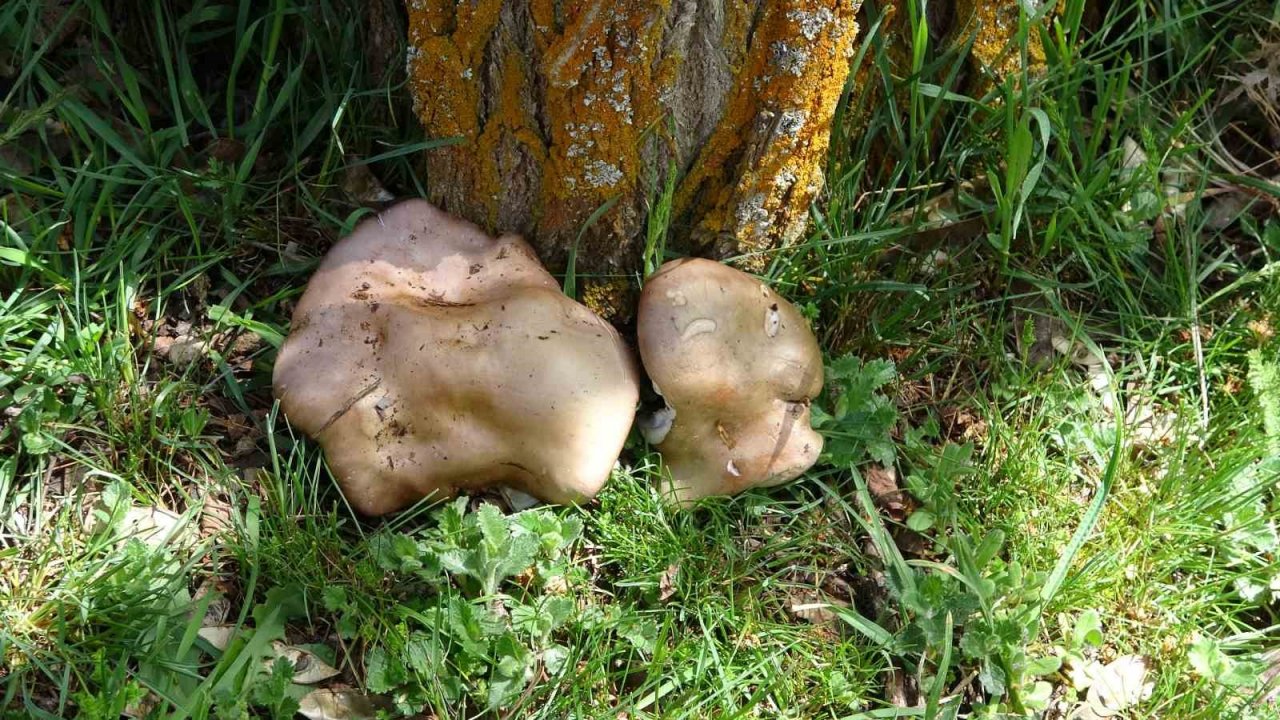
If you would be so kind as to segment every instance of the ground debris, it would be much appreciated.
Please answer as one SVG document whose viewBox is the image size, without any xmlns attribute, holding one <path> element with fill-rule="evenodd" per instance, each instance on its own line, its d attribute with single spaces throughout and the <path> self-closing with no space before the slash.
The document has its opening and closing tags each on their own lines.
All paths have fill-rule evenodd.
<svg viewBox="0 0 1280 720">
<path fill-rule="evenodd" d="M 909 495 L 899 486 L 896 469 L 892 466 L 886 466 L 878 464 L 871 464 L 864 469 L 863 473 L 867 483 L 870 494 L 877 507 L 889 515 L 895 521 L 904 521 L 911 511 Z"/>
<path fill-rule="evenodd" d="M 379 710 L 385 710 L 390 708 L 391 703 L 384 698 L 366 694 L 353 688 L 325 688 L 312 691 L 300 700 L 299 713 L 310 720 L 371 720 L 378 716 Z"/>
<path fill-rule="evenodd" d="M 1085 693 L 1085 699 L 1074 715 L 1082 720 L 1098 720 L 1115 717 L 1139 704 L 1150 696 L 1155 684 L 1147 680 L 1148 668 L 1146 659 L 1136 655 L 1123 655 L 1104 665 L 1095 660 L 1088 660 L 1073 664 L 1068 668 L 1068 676 L 1076 690 Z"/>
</svg>

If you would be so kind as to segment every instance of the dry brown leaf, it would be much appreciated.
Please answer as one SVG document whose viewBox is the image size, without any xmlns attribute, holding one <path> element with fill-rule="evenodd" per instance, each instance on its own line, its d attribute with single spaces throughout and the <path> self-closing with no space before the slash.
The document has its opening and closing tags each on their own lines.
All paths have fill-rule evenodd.
<svg viewBox="0 0 1280 720">
<path fill-rule="evenodd" d="M 371 720 L 376 717 L 379 708 L 389 705 L 384 699 L 366 694 L 354 689 L 317 689 L 304 696 L 299 702 L 299 713 L 310 720 Z"/>
<path fill-rule="evenodd" d="M 850 604 L 817 587 L 806 585 L 799 585 L 788 588 L 786 608 L 790 614 L 798 619 L 823 628 L 828 632 L 837 633 L 842 629 L 839 617 L 833 608 L 847 608 Z"/>
<path fill-rule="evenodd" d="M 299 684 L 310 685 L 338 675 L 340 671 L 327 663 L 311 652 L 301 648 L 276 641 L 272 645 L 275 656 L 263 662 L 269 668 L 274 662 L 275 658 L 282 657 L 289 661 L 294 668 L 293 682 Z"/>
<path fill-rule="evenodd" d="M 906 708 L 918 706 L 919 700 L 919 695 L 907 674 L 899 668 L 892 667 L 885 672 L 885 697 L 889 704 L 894 707 Z"/>
<path fill-rule="evenodd" d="M 192 365 L 200 361 L 208 354 L 209 344 L 201 339 L 185 335 L 181 335 L 172 339 L 163 355 L 172 364 L 184 367 Z M 157 352 L 159 352 L 159 343 L 157 343 Z"/>
<path fill-rule="evenodd" d="M 676 563 L 671 563 L 662 574 L 660 578 L 659 589 L 659 600 L 666 601 L 675 594 L 675 580 L 678 576 L 681 567 Z"/>
<path fill-rule="evenodd" d="M 272 644 L 273 656 L 263 660 L 264 667 L 269 671 L 277 658 L 285 658 L 294 668 L 293 683 L 307 685 L 314 684 L 338 675 L 340 671 L 321 659 L 310 651 L 275 640 Z M 218 624 L 201 627 L 196 634 L 215 648 L 224 651 L 241 628 L 233 624 Z"/>
<path fill-rule="evenodd" d="M 1069 667 L 1068 676 L 1076 689 L 1086 693 L 1084 702 L 1076 716 L 1082 720 L 1099 720 L 1116 717 L 1150 697 L 1155 683 L 1147 681 L 1147 659 L 1136 655 L 1123 655 L 1104 665 L 1093 659 Z"/>
<path fill-rule="evenodd" d="M 209 494 L 203 500 L 200 519 L 200 529 L 203 536 L 219 536 L 233 530 L 232 509 L 227 500 L 216 494 Z"/>
<path fill-rule="evenodd" d="M 395 196 L 386 190 L 367 164 L 353 164 L 348 166 L 344 174 L 342 186 L 344 191 L 356 202 L 363 205 L 377 205 L 394 200 Z M 349 157 L 349 161 L 356 160 Z"/>
<path fill-rule="evenodd" d="M 865 469 L 864 474 L 871 497 L 876 505 L 890 515 L 892 519 L 899 521 L 904 520 L 908 509 L 903 491 L 899 485 L 896 470 L 893 466 L 885 466 L 877 464 L 872 464 Z"/>
<path fill-rule="evenodd" d="M 202 627 L 198 630 L 197 635 L 218 650 L 225 650 L 228 645 L 239 629 L 239 626 L 231 624 L 217 624 Z"/>
</svg>

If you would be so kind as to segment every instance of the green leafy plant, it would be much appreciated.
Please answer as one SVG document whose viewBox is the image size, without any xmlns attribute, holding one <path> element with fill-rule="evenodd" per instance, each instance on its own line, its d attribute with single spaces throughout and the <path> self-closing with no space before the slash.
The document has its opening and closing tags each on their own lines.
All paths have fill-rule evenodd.
<svg viewBox="0 0 1280 720">
<path fill-rule="evenodd" d="M 1249 353 L 1249 380 L 1256 397 L 1262 414 L 1265 431 L 1272 453 L 1280 453 L 1280 361 L 1266 358 L 1262 350 L 1255 349 Z"/>
<path fill-rule="evenodd" d="M 582 533 L 582 522 L 574 517 L 562 518 L 544 508 L 506 517 L 492 504 L 468 512 L 468 498 L 461 498 L 435 511 L 435 525 L 413 534 L 392 532 L 375 535 L 367 544 L 372 558 L 404 588 L 399 622 L 377 638 L 365 658 L 368 688 L 375 693 L 391 693 L 402 712 L 415 713 L 428 706 L 442 708 L 469 699 L 491 710 L 515 703 L 531 681 L 542 672 L 552 676 L 562 672 L 570 655 L 568 648 L 556 642 L 557 632 L 576 618 L 579 604 L 571 590 L 580 581 L 566 554 Z M 367 625 L 354 618 L 360 612 L 340 588 L 326 589 L 323 600 L 327 608 L 344 614 L 339 628 L 352 635 Z"/>
<path fill-rule="evenodd" d="M 896 452 L 889 434 L 897 420 L 897 413 L 891 401 L 878 391 L 898 377 L 896 369 L 891 360 L 873 360 L 865 363 L 856 355 L 847 355 L 832 362 L 826 369 L 826 389 L 824 404 L 815 404 L 812 411 L 813 426 L 825 436 L 824 460 L 838 467 L 861 463 L 868 457 L 885 465 L 893 464 Z"/>
<path fill-rule="evenodd" d="M 864 480 L 855 472 L 859 509 L 847 508 L 868 534 L 885 563 L 885 575 L 890 593 L 898 605 L 898 628 L 895 632 L 847 608 L 836 613 L 867 637 L 910 664 L 930 699 L 926 717 L 941 717 L 944 689 L 949 686 L 951 664 L 958 659 L 979 670 L 978 678 L 989 700 L 978 709 L 987 714 L 1011 713 L 1022 715 L 1047 707 L 1049 685 L 1036 677 L 1057 670 L 1029 657 L 1028 647 L 1038 632 L 1045 574 L 1026 572 L 1017 561 L 1000 558 L 1005 535 L 996 529 L 979 539 L 953 527 L 954 503 L 951 487 L 970 468 L 971 446 L 944 449 L 939 459 L 916 477 L 915 486 L 932 504 L 928 524 L 916 523 L 923 528 L 938 531 L 933 540 L 948 556 L 948 562 L 904 558 L 885 524 L 879 518 Z"/>
<path fill-rule="evenodd" d="M 907 526 L 920 533 L 934 527 L 948 528 L 954 525 L 959 515 L 955 491 L 956 483 L 973 474 L 972 460 L 973 448 L 972 443 L 944 445 L 940 454 L 926 453 L 921 466 L 906 476 L 907 490 L 923 504 L 907 518 Z"/>
</svg>

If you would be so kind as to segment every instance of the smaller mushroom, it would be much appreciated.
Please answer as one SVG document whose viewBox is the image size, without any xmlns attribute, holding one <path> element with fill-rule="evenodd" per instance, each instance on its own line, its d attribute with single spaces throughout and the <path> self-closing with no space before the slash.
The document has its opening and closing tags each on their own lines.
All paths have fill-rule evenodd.
<svg viewBox="0 0 1280 720">
<path fill-rule="evenodd" d="M 823 447 L 823 438 L 810 427 L 810 401 L 822 388 L 823 374 L 821 353 L 814 335 L 797 309 L 756 278 L 722 264 L 704 259 L 681 259 L 664 264 L 645 284 L 638 309 L 638 344 L 643 364 L 666 407 L 639 423 L 643 435 L 657 446 L 670 473 L 670 490 L 678 503 L 687 503 L 705 496 L 735 494 L 749 488 L 778 485 L 794 479 L 815 463 Z"/>
</svg>

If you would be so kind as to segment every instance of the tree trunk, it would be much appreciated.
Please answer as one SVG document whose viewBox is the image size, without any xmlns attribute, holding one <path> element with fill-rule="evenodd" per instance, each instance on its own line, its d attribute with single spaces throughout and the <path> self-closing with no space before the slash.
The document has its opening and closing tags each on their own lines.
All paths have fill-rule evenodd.
<svg viewBox="0 0 1280 720">
<path fill-rule="evenodd" d="M 768 250 L 793 242 L 804 229 L 809 206 L 821 190 L 831 121 L 845 84 L 858 33 L 858 0 L 415 0 L 408 0 L 408 80 L 416 112 L 430 138 L 458 138 L 458 144 L 429 151 L 427 185 L 434 204 L 493 230 L 523 233 L 553 270 L 563 270 L 573 248 L 587 303 L 609 315 L 627 311 L 626 289 L 640 266 L 646 220 L 673 164 L 677 175 L 670 238 L 681 252 L 729 260 L 751 270 L 764 266 Z M 1009 37 L 1006 12 L 984 10 L 972 0 L 957 0 L 955 19 L 996 39 L 974 44 L 979 61 L 995 65 Z M 1010 3 L 1016 29 L 1017 4 Z"/>
</svg>

